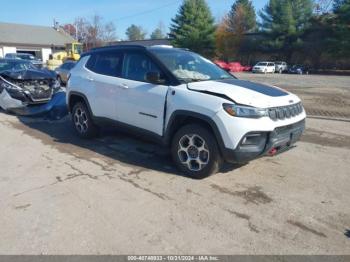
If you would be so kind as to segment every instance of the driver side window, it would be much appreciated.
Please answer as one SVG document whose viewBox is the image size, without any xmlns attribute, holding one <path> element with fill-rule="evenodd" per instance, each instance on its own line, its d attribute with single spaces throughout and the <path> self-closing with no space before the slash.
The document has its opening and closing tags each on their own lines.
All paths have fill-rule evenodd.
<svg viewBox="0 0 350 262">
<path fill-rule="evenodd" d="M 129 52 L 131 53 L 126 53 L 124 60 L 122 76 L 123 78 L 142 82 L 148 82 L 146 77 L 148 73 L 152 72 L 153 73 L 159 73 L 159 74 L 163 79 L 164 77 L 161 71 L 157 65 L 147 56 L 145 54 L 136 52 L 133 53 Z"/>
</svg>

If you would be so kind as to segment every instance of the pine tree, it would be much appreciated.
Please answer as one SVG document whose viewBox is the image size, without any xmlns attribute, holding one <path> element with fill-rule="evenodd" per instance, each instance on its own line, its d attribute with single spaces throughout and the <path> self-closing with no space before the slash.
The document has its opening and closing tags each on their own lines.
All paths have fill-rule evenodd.
<svg viewBox="0 0 350 262">
<path fill-rule="evenodd" d="M 166 34 L 164 33 L 165 29 L 164 31 L 164 26 L 162 22 L 161 21 L 158 25 L 158 27 L 151 33 L 150 38 L 153 39 L 162 39 L 166 38 Z"/>
<path fill-rule="evenodd" d="M 232 6 L 230 11 L 229 12 L 227 17 L 229 30 L 233 32 L 241 31 L 246 32 L 254 31 L 256 28 L 256 15 L 255 10 L 253 4 L 251 0 L 236 0 Z M 240 24 L 237 24 L 237 23 L 239 19 Z"/>
<path fill-rule="evenodd" d="M 126 33 L 127 36 L 129 41 L 141 40 L 145 39 L 146 33 L 141 26 L 137 26 L 133 24 L 131 26 L 127 28 Z"/>
<path fill-rule="evenodd" d="M 266 36 L 268 40 L 265 43 L 267 48 L 274 49 L 274 51 L 279 51 L 284 54 L 289 58 L 294 50 L 301 47 L 302 43 L 301 40 L 301 36 L 308 27 L 312 14 L 313 0 L 270 0 L 260 14 L 262 22 L 260 25 L 262 31 Z"/>
<path fill-rule="evenodd" d="M 335 38 L 333 41 L 333 47 L 334 45 L 333 52 L 339 57 L 350 57 L 350 4 L 350 0 L 341 0 L 336 2 L 334 6 L 335 22 L 334 21 L 335 27 Z"/>
<path fill-rule="evenodd" d="M 214 41 L 214 34 L 215 30 L 214 21 L 210 10 L 205 0 L 185 0 L 181 6 L 177 15 L 172 19 L 172 23 L 169 36 L 173 39 L 173 44 L 180 47 L 187 48 L 207 56 L 211 56 L 213 54 L 215 46 Z"/>
</svg>

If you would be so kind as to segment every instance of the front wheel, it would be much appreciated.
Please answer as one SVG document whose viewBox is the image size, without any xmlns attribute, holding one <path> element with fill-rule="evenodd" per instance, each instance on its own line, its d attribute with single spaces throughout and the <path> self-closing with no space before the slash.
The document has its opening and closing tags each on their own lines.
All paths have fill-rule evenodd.
<svg viewBox="0 0 350 262">
<path fill-rule="evenodd" d="M 78 135 L 83 138 L 92 138 L 96 136 L 97 136 L 98 131 L 98 127 L 93 123 L 91 116 L 87 107 L 84 103 L 80 102 L 79 102 L 74 105 L 72 112 L 72 118 L 75 129 Z"/>
<path fill-rule="evenodd" d="M 192 178 L 201 179 L 210 176 L 218 171 L 222 162 L 221 157 L 216 140 L 212 133 L 206 128 L 196 124 L 191 124 L 183 127 L 176 133 L 173 139 L 171 150 L 174 161 L 177 166 L 183 173 Z"/>
</svg>

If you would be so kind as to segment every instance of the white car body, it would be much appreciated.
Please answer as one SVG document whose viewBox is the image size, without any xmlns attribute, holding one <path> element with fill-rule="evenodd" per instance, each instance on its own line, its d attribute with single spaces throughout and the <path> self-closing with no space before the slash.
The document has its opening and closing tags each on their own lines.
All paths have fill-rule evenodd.
<svg viewBox="0 0 350 262">
<path fill-rule="evenodd" d="M 286 62 L 280 61 L 276 61 L 275 64 L 275 72 L 281 73 L 289 71 L 288 70 L 288 64 Z"/>
<path fill-rule="evenodd" d="M 178 115 L 187 114 L 207 122 L 213 129 L 222 154 L 225 160 L 231 162 L 246 162 L 263 155 L 273 148 L 288 146 L 298 140 L 304 129 L 306 115 L 297 96 L 279 88 L 235 79 L 213 80 L 167 85 L 155 84 L 127 79 L 120 77 L 106 76 L 93 72 L 86 67 L 91 55 L 85 54 L 72 70 L 67 86 L 67 103 L 71 111 L 77 98 L 81 96 L 88 105 L 94 120 L 107 119 L 117 123 L 143 131 L 156 137 L 168 144 L 171 137 L 174 120 Z M 266 109 L 268 115 L 258 118 L 232 117 L 223 108 L 223 104 L 234 104 Z M 259 145 L 259 149 L 253 149 L 242 145 L 242 140 L 251 138 L 247 135 L 253 133 L 254 137 L 258 133 L 271 138 L 262 138 L 263 144 Z M 278 132 L 285 129 L 288 133 L 282 135 Z M 147 48 L 140 48 L 147 53 Z M 285 115 L 279 118 L 278 114 Z"/>
<path fill-rule="evenodd" d="M 255 73 L 275 73 L 275 63 L 273 62 L 259 62 L 253 67 L 252 72 Z"/>
</svg>

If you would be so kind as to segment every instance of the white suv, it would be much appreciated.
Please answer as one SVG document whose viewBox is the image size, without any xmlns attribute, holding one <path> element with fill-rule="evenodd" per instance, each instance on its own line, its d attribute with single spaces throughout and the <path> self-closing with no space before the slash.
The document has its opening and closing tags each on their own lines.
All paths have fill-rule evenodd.
<svg viewBox="0 0 350 262">
<path fill-rule="evenodd" d="M 275 73 L 275 63 L 273 62 L 259 62 L 253 67 L 252 72 L 255 73 L 265 73 L 263 74 L 271 73 Z"/>
<path fill-rule="evenodd" d="M 83 55 L 71 72 L 67 89 L 67 102 L 76 131 L 81 137 L 88 138 L 93 137 L 97 134 L 98 126 L 112 124 L 124 129 L 138 133 L 170 146 L 173 159 L 180 170 L 192 178 L 202 178 L 214 173 L 218 170 L 223 160 L 235 163 L 244 163 L 265 155 L 273 155 L 287 149 L 299 139 L 305 127 L 305 112 L 298 97 L 279 88 L 237 79 L 208 60 L 190 51 L 174 48 L 164 47 L 115 46 L 95 49 Z"/>
</svg>

